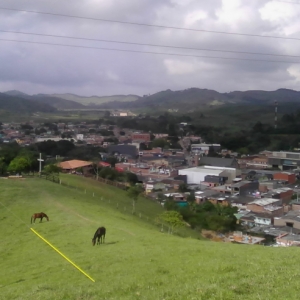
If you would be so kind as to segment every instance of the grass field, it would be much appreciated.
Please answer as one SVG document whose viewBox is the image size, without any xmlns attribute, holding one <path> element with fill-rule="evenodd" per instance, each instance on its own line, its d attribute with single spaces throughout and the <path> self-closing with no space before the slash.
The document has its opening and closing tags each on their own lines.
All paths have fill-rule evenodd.
<svg viewBox="0 0 300 300">
<path fill-rule="evenodd" d="M 300 253 L 299 248 L 275 248 L 259 246 L 244 246 L 211 242 L 168 235 L 159 231 L 157 227 L 137 217 L 121 211 L 109 203 L 99 200 L 99 195 L 93 197 L 90 192 L 101 193 L 104 198 L 130 205 L 130 201 L 123 191 L 87 180 L 82 182 L 79 177 L 62 177 L 62 181 L 78 188 L 72 188 L 40 179 L 26 179 L 20 180 L 0 179 L 0 299 L 172 299 L 298 299 L 300 290 L 299 284 L 300 272 L 297 264 Z M 33 228 L 94 279 L 95 284 L 76 269 L 31 231 L 29 227 Z M 107 227 L 106 244 L 92 247 L 91 240 L 94 232 L 101 224 Z M 49 222 L 30 224 L 31 213 L 45 211 L 51 217 Z M 148 203 L 144 200 L 139 202 L 137 206 L 143 206 L 150 216 L 160 212 L 161 208 L 153 203 Z M 86 193 L 81 190 L 86 189 Z"/>
</svg>

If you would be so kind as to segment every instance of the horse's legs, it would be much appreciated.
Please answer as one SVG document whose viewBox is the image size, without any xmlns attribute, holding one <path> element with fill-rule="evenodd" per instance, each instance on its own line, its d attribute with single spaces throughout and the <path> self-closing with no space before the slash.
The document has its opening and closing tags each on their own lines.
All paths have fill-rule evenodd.
<svg viewBox="0 0 300 300">
<path fill-rule="evenodd" d="M 40 222 L 42 222 L 43 217 L 42 216 Z"/>
</svg>

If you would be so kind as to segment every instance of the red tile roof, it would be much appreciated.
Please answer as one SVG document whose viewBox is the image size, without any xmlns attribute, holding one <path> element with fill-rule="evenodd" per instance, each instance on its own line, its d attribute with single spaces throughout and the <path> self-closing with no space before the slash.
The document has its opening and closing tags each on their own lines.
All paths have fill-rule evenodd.
<svg viewBox="0 0 300 300">
<path fill-rule="evenodd" d="M 65 161 L 58 164 L 61 168 L 66 170 L 75 169 L 82 167 L 90 166 L 94 163 L 91 162 L 78 160 L 71 160 L 69 161 Z"/>
</svg>

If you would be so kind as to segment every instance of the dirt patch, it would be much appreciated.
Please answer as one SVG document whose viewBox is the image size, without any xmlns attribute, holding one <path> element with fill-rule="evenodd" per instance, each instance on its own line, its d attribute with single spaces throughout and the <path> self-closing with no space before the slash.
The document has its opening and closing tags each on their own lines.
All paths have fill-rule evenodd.
<svg viewBox="0 0 300 300">
<path fill-rule="evenodd" d="M 202 230 L 201 233 L 201 235 L 205 238 L 209 239 L 213 241 L 219 242 L 223 242 L 223 236 L 219 236 L 221 235 L 213 231 L 209 230 Z"/>
</svg>

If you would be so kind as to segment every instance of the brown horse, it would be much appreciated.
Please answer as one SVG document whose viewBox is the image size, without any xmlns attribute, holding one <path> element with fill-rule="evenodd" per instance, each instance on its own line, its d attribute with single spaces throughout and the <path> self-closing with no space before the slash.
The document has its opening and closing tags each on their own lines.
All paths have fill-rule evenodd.
<svg viewBox="0 0 300 300">
<path fill-rule="evenodd" d="M 96 242 L 96 238 L 97 240 L 97 244 L 101 244 L 101 242 L 103 243 L 105 242 L 106 228 L 104 227 L 99 227 L 96 231 L 92 240 L 93 247 L 94 246 Z"/>
<path fill-rule="evenodd" d="M 36 222 L 34 221 L 38 218 L 42 219 L 40 221 L 41 223 L 44 217 L 48 220 L 46 221 L 49 221 L 49 217 L 44 213 L 42 212 L 40 213 L 36 213 L 32 215 L 31 220 L 31 224 L 33 219 L 34 223 Z"/>
</svg>

